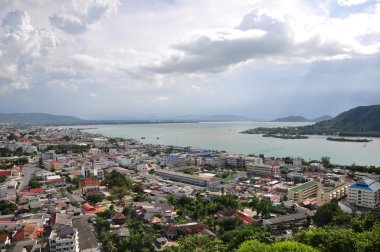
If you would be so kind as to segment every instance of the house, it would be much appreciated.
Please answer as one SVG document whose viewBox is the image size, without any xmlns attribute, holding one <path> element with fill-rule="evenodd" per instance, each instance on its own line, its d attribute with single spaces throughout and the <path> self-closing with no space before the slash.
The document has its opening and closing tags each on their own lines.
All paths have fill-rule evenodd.
<svg viewBox="0 0 380 252">
<path fill-rule="evenodd" d="M 160 215 L 161 214 L 161 210 L 160 208 L 150 207 L 147 207 L 143 208 L 142 212 L 144 216 L 144 219 L 147 221 L 149 221 L 152 217 L 156 215 Z"/>
<path fill-rule="evenodd" d="M 22 190 L 19 192 L 20 196 L 27 195 L 33 195 L 35 196 L 40 195 L 45 193 L 45 189 L 41 188 L 33 188 L 29 189 L 26 189 Z"/>
<path fill-rule="evenodd" d="M 6 170 L 0 169 L 0 177 L 5 177 L 12 176 L 12 174 L 11 170 Z"/>
<path fill-rule="evenodd" d="M 9 238 L 8 234 L 1 234 L 0 237 L 0 250 L 4 249 L 5 248 L 11 244 L 11 240 Z"/>
<path fill-rule="evenodd" d="M 28 223 L 22 228 L 16 231 L 12 238 L 12 241 L 18 241 L 28 239 L 36 238 L 40 236 L 43 233 L 44 229 L 39 223 Z"/>
<path fill-rule="evenodd" d="M 101 193 L 100 190 L 99 185 L 100 187 L 99 179 L 94 177 L 86 177 L 88 178 L 83 178 L 79 180 L 79 189 L 81 190 L 82 194 L 94 194 Z"/>
<path fill-rule="evenodd" d="M 240 211 L 236 211 L 235 216 L 242 220 L 244 224 L 257 223 L 259 223 L 258 220 L 255 219 L 249 216 L 245 213 Z"/>
<path fill-rule="evenodd" d="M 131 236 L 128 228 L 124 227 L 121 228 L 113 231 L 110 233 L 113 234 L 117 236 L 117 237 L 126 238 L 130 238 Z"/>
<path fill-rule="evenodd" d="M 15 165 L 11 168 L 12 176 L 12 177 L 16 176 L 18 176 L 16 177 L 21 176 L 22 169 L 19 167 Z"/>
<path fill-rule="evenodd" d="M 81 209 L 83 213 L 83 214 L 88 215 L 93 215 L 99 212 L 100 212 L 100 210 L 98 206 L 99 205 L 91 206 L 90 204 L 86 203 L 84 203 L 81 208 Z"/>
<path fill-rule="evenodd" d="M 62 187 L 66 185 L 65 179 L 58 175 L 53 175 L 51 176 L 46 176 L 46 182 L 48 187 L 51 188 Z"/>
<path fill-rule="evenodd" d="M 164 232 L 167 237 L 171 239 L 178 237 L 178 233 L 182 233 L 186 236 L 193 235 L 197 235 L 197 234 L 209 236 L 211 238 L 215 237 L 216 235 L 205 227 L 202 223 L 198 222 L 190 222 L 192 223 L 179 224 L 175 224 L 177 225 L 170 224 L 164 227 Z"/>
<path fill-rule="evenodd" d="M 13 214 L 10 214 L 6 215 L 0 215 L 0 222 L 6 222 L 13 221 L 15 217 L 15 215 Z M 1 209 L 0 212 L 1 214 Z"/>
<path fill-rule="evenodd" d="M 113 218 L 111 218 L 114 223 L 117 224 L 124 224 L 126 216 L 125 218 L 125 215 L 122 213 L 116 213 L 111 217 Z"/>
<path fill-rule="evenodd" d="M 51 228 L 58 229 L 65 227 L 71 227 L 72 225 L 72 221 L 70 215 L 66 214 L 58 213 L 56 213 L 52 215 L 51 226 L 53 227 Z"/>
<path fill-rule="evenodd" d="M 299 212 L 301 213 L 297 213 L 286 215 L 284 215 L 268 219 L 264 219 L 262 223 L 262 225 L 269 225 L 271 230 L 271 233 L 277 233 L 281 232 L 280 227 L 281 225 L 285 228 L 289 228 L 292 226 L 300 226 L 306 224 L 307 220 L 308 214 L 307 212 Z"/>
</svg>

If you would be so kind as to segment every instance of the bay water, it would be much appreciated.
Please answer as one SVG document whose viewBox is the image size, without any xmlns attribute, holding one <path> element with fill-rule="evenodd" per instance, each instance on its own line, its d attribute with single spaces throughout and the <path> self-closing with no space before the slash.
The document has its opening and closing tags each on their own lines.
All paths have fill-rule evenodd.
<svg viewBox="0 0 380 252">
<path fill-rule="evenodd" d="M 346 165 L 350 165 L 354 163 L 360 165 L 369 165 L 380 166 L 380 138 L 366 138 L 373 141 L 367 143 L 347 142 L 335 142 L 326 140 L 327 136 L 318 136 L 312 135 L 307 139 L 281 139 L 265 137 L 255 134 L 240 134 L 241 131 L 258 127 L 276 127 L 299 126 L 307 125 L 312 123 L 276 122 L 242 122 L 210 122 L 188 123 L 165 123 L 143 124 L 94 125 L 86 126 L 77 126 L 74 128 L 84 128 L 85 132 L 100 134 L 109 137 L 120 137 L 136 139 L 143 143 L 166 145 L 186 146 L 190 146 L 221 151 L 224 150 L 230 153 L 255 154 L 263 154 L 268 157 L 300 157 L 306 160 L 318 160 L 324 156 L 330 157 L 331 163 Z"/>
</svg>

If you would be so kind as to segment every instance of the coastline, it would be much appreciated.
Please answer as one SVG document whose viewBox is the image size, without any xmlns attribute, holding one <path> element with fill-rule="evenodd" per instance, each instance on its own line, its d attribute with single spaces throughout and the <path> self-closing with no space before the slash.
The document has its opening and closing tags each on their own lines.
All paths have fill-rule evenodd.
<svg viewBox="0 0 380 252">
<path fill-rule="evenodd" d="M 277 157 L 281 158 L 290 157 L 301 157 L 306 160 L 317 160 L 324 156 L 329 156 L 332 163 L 347 165 L 356 164 L 366 166 L 380 166 L 380 158 L 376 158 L 378 150 L 380 147 L 380 142 L 376 139 L 365 147 L 359 144 L 348 142 L 344 144 L 337 142 L 326 141 L 326 136 L 318 136 L 312 135 L 307 139 L 296 139 L 289 141 L 273 138 L 266 138 L 255 135 L 247 135 L 239 134 L 240 131 L 250 125 L 277 125 L 274 123 L 233 122 L 223 123 L 178 124 L 114 125 L 100 125 L 95 129 L 83 131 L 109 137 L 121 137 L 127 139 L 135 139 L 144 144 L 171 146 L 180 146 L 184 147 L 193 146 L 202 149 L 225 151 L 229 153 L 244 154 L 263 154 L 267 157 Z M 76 125 L 79 127 L 69 127 L 65 126 L 64 128 L 75 128 L 82 129 L 86 126 Z M 145 136 L 145 140 L 140 138 Z"/>
</svg>

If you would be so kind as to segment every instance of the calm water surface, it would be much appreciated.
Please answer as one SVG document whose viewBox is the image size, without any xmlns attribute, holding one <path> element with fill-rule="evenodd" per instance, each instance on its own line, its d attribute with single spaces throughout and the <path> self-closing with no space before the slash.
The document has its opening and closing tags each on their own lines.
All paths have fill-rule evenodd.
<svg viewBox="0 0 380 252">
<path fill-rule="evenodd" d="M 259 127 L 300 126 L 309 124 L 311 123 L 289 123 L 267 122 L 206 122 L 202 123 L 179 123 L 157 124 L 137 124 L 115 125 L 77 126 L 76 128 L 97 128 L 95 129 L 86 129 L 85 132 L 102 134 L 106 136 L 132 138 L 136 139 L 144 143 L 168 145 L 191 146 L 208 149 L 223 150 L 231 153 L 258 154 L 262 154 L 273 157 L 301 157 L 307 160 L 312 159 L 319 159 L 323 156 L 329 156 L 332 163 L 350 165 L 354 163 L 361 165 L 373 165 L 380 166 L 380 138 L 366 138 L 374 140 L 368 143 L 342 142 L 337 142 L 327 141 L 325 136 L 309 136 L 309 139 L 301 139 L 293 140 L 287 139 L 265 138 L 260 135 L 239 134 L 239 132 L 247 129 Z M 145 136 L 145 140 L 140 138 Z"/>
</svg>

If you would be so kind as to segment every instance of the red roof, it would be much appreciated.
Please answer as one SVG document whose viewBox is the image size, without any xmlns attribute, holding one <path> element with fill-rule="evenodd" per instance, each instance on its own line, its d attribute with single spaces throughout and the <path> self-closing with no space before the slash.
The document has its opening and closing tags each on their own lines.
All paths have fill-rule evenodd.
<svg viewBox="0 0 380 252">
<path fill-rule="evenodd" d="M 87 186 L 95 187 L 93 186 L 98 187 L 99 185 L 99 180 L 96 178 L 84 178 L 79 181 L 79 188 L 89 187 Z"/>
<path fill-rule="evenodd" d="M 25 231 L 23 229 L 19 229 L 14 236 L 13 235 L 12 241 L 16 241 L 23 240 L 25 236 Z"/>
<path fill-rule="evenodd" d="M 96 208 L 87 203 L 85 203 L 82 205 L 82 209 L 85 211 L 94 211 L 95 209 Z"/>
<path fill-rule="evenodd" d="M 11 170 L 1 170 L 0 168 L 0 176 L 11 176 Z"/>
<path fill-rule="evenodd" d="M 19 191 L 22 193 L 43 193 L 46 191 L 42 188 L 33 188 L 31 189 L 26 189 Z"/>
<path fill-rule="evenodd" d="M 254 223 L 258 223 L 258 221 L 253 218 L 250 217 L 246 215 L 245 214 L 238 211 L 235 214 L 236 216 L 242 220 L 244 224 Z"/>
<path fill-rule="evenodd" d="M 1 234 L 0 237 L 0 243 L 4 244 L 7 240 L 8 236 L 7 234 Z"/>
<path fill-rule="evenodd" d="M 27 138 L 22 138 L 18 141 L 23 142 L 29 142 L 29 139 Z"/>
<path fill-rule="evenodd" d="M 47 183 L 51 183 L 64 182 L 65 181 L 64 178 L 58 178 L 60 179 L 56 179 L 48 180 Z"/>
</svg>

